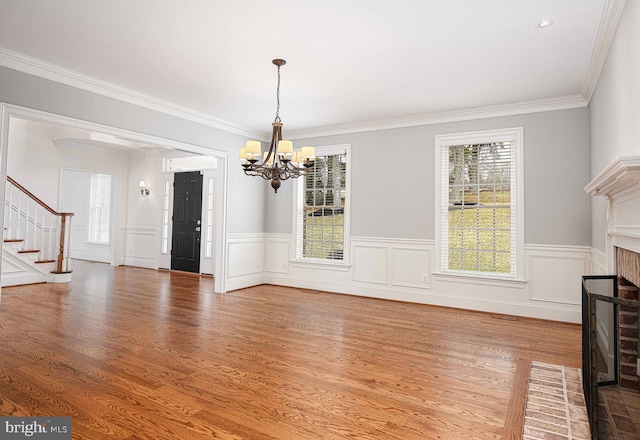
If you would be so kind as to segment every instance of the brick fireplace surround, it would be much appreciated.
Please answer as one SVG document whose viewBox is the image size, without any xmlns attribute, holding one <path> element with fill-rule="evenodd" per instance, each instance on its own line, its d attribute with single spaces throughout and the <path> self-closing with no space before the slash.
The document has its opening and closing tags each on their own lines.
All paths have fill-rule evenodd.
<svg viewBox="0 0 640 440">
<path fill-rule="evenodd" d="M 639 346 L 639 314 L 638 310 L 630 307 L 620 306 L 619 315 L 619 331 L 620 387 L 640 392 L 640 382 L 636 371 Z M 616 261 L 618 280 L 618 291 L 620 299 L 639 300 L 638 287 L 640 285 L 640 254 L 621 248 L 616 248 Z"/>
</svg>

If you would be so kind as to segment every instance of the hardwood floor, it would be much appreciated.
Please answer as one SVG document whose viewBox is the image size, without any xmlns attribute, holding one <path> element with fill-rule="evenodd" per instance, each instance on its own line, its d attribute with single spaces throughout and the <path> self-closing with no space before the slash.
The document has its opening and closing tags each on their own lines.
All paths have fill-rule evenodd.
<svg viewBox="0 0 640 440">
<path fill-rule="evenodd" d="M 274 286 L 263 286 L 214 295 L 212 278 L 126 267 L 113 268 L 99 263 L 75 262 L 73 283 L 3 288 L 0 310 L 0 415 L 72 416 L 74 439 L 357 439 L 501 439 L 519 359 L 529 359 L 575 367 L 580 367 L 580 326 Z"/>
</svg>

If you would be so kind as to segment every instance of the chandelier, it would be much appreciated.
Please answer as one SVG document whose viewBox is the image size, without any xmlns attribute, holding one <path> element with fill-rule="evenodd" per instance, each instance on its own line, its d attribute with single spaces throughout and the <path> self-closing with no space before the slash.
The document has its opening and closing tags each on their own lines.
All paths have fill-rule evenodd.
<svg viewBox="0 0 640 440">
<path fill-rule="evenodd" d="M 271 185 L 276 194 L 281 185 L 281 181 L 302 176 L 313 166 L 315 153 L 314 148 L 309 146 L 304 147 L 300 150 L 294 150 L 292 141 L 282 139 L 282 123 L 279 116 L 280 100 L 280 67 L 286 64 L 285 60 L 275 59 L 271 62 L 277 66 L 277 101 L 276 116 L 272 126 L 272 135 L 269 150 L 262 154 L 260 141 L 249 140 L 244 147 L 240 149 L 240 160 L 245 174 L 251 176 L 259 176 L 266 180 L 271 180 Z"/>
</svg>

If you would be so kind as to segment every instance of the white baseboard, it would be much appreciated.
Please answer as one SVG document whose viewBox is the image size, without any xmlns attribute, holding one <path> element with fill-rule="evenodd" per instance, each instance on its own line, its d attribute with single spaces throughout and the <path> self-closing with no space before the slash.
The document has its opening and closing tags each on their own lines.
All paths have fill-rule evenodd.
<svg viewBox="0 0 640 440">
<path fill-rule="evenodd" d="M 123 264 L 127 266 L 132 266 L 145 268 L 152 269 L 158 269 L 158 265 L 156 259 L 151 257 L 140 257 L 128 256 L 124 258 Z"/>
<path fill-rule="evenodd" d="M 229 293 L 229 291 L 237 290 L 260 285 L 267 283 L 264 276 L 261 274 L 256 274 L 239 277 L 235 277 L 231 279 L 227 279 L 226 284 L 226 289 Z"/>
<path fill-rule="evenodd" d="M 305 289 L 320 290 L 335 293 L 353 295 L 381 299 L 471 310 L 500 314 L 574 323 L 581 323 L 581 311 L 579 307 L 555 303 L 528 303 L 470 296 L 453 296 L 449 294 L 432 290 L 426 290 L 418 292 L 404 291 L 388 288 L 355 286 L 351 284 L 343 284 L 324 281 L 313 281 L 280 277 L 271 275 L 265 277 L 265 283 Z"/>
</svg>

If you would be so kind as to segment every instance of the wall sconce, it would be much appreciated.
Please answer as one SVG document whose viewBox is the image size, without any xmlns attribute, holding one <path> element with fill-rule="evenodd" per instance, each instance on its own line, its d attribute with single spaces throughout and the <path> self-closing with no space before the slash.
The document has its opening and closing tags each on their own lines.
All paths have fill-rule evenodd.
<svg viewBox="0 0 640 440">
<path fill-rule="evenodd" d="M 149 195 L 150 193 L 150 191 L 146 184 L 144 180 L 141 180 L 139 183 L 139 187 L 141 195 L 142 196 L 144 197 Z"/>
</svg>

